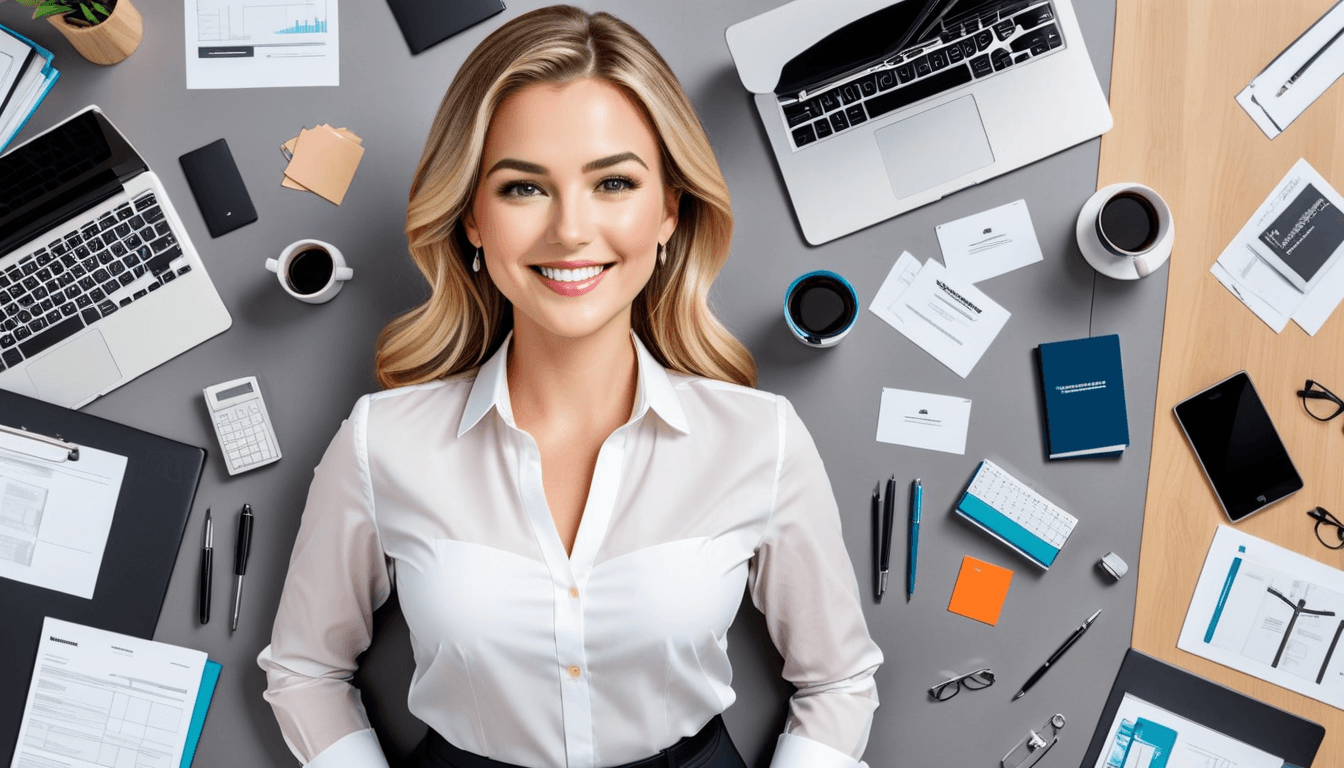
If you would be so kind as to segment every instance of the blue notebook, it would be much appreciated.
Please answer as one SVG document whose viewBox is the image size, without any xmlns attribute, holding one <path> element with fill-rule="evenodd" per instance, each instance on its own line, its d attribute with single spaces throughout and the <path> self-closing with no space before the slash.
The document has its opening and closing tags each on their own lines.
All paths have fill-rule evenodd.
<svg viewBox="0 0 1344 768">
<path fill-rule="evenodd" d="M 181 768 L 190 768 L 197 747 L 204 723 L 221 670 L 221 664 L 212 660 L 207 660 L 198 692 L 180 765 Z"/>
<path fill-rule="evenodd" d="M 1130 442 L 1119 336 L 1110 335 L 1041 344 L 1038 348 L 1045 407 L 1049 459 L 1120 455 Z"/>
</svg>

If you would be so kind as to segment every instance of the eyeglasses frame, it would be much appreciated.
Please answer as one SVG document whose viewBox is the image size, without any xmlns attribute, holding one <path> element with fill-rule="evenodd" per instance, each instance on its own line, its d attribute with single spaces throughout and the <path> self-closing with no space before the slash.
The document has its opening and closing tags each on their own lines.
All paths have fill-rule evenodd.
<svg viewBox="0 0 1344 768">
<path fill-rule="evenodd" d="M 963 675 L 952 678 L 929 688 L 928 691 L 930 696 L 937 701 L 948 701 L 959 693 L 963 686 L 970 690 L 980 690 L 990 687 L 996 682 L 996 678 L 991 668 L 984 667 Z M 966 683 L 966 680 L 980 674 L 988 679 L 988 683 L 977 687 Z M 954 692 L 946 698 L 939 698 L 937 692 L 953 684 L 957 685 Z"/>
<path fill-rule="evenodd" d="M 1298 390 L 1297 395 L 1302 399 L 1304 408 L 1311 417 L 1319 421 L 1326 422 L 1330 421 L 1344 413 L 1344 400 L 1324 386 L 1311 379 L 1307 379 L 1304 389 Z M 1335 413 L 1323 418 L 1315 415 L 1307 406 L 1307 399 L 1328 400 L 1334 403 L 1336 407 Z"/>
<path fill-rule="evenodd" d="M 1333 550 L 1344 549 L 1344 523 L 1339 520 L 1325 508 L 1319 506 L 1307 511 L 1308 515 L 1316 520 L 1315 529 L 1316 536 L 1322 545 Z M 1339 540 L 1339 544 L 1330 544 L 1320 533 L 1320 528 L 1323 524 L 1335 528 Z"/>
</svg>

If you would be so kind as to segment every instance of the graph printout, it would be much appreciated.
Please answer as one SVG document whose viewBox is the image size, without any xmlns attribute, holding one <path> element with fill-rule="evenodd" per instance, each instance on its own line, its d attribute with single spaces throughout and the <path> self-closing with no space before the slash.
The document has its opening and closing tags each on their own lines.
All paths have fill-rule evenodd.
<svg viewBox="0 0 1344 768">
<path fill-rule="evenodd" d="M 1181 649 L 1337 707 L 1344 708 L 1344 648 L 1340 648 L 1344 627 L 1344 573 L 1307 557 L 1222 525 L 1211 545 L 1177 644 Z"/>
<path fill-rule="evenodd" d="M 339 85 L 339 45 L 338 0 L 184 0 L 186 75 L 187 89 L 249 88 Z"/>
<path fill-rule="evenodd" d="M 102 766 L 133 766 L 137 768 L 179 768 L 206 662 L 206 653 L 83 626 L 47 617 L 44 622 L 28 697 L 11 768 L 98 768 Z"/>
<path fill-rule="evenodd" d="M 1106 746 L 1102 751 L 1095 768 L 1283 768 L 1284 760 L 1228 736 L 1182 717 L 1127 693 L 1124 697 L 1113 721 Z"/>
</svg>

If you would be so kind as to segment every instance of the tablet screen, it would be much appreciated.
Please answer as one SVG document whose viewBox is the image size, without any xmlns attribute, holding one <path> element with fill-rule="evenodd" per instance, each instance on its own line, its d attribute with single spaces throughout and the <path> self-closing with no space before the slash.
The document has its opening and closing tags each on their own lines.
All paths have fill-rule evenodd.
<svg viewBox="0 0 1344 768">
<path fill-rule="evenodd" d="M 1178 404 L 1175 409 L 1176 415 L 1228 517 L 1235 522 L 1296 492 L 1304 485 L 1246 372 L 1241 372 Z"/>
</svg>

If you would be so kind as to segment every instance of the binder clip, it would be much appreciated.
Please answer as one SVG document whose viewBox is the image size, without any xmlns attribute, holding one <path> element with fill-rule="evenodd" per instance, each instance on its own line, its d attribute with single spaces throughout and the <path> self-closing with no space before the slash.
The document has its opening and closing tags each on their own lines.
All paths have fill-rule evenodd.
<svg viewBox="0 0 1344 768">
<path fill-rule="evenodd" d="M 1058 740 L 1058 735 L 1066 723 L 1063 714 L 1055 714 L 1038 730 L 1029 730 L 1028 734 L 1011 750 L 1001 760 L 1001 768 L 1032 768 Z"/>
<path fill-rule="evenodd" d="M 24 426 L 17 429 L 0 424 L 0 435 L 9 435 L 29 441 L 24 450 L 10 448 L 34 458 L 38 458 L 53 462 L 79 461 L 79 447 L 75 444 L 64 441 L 59 435 L 52 437 L 28 431 Z"/>
</svg>

